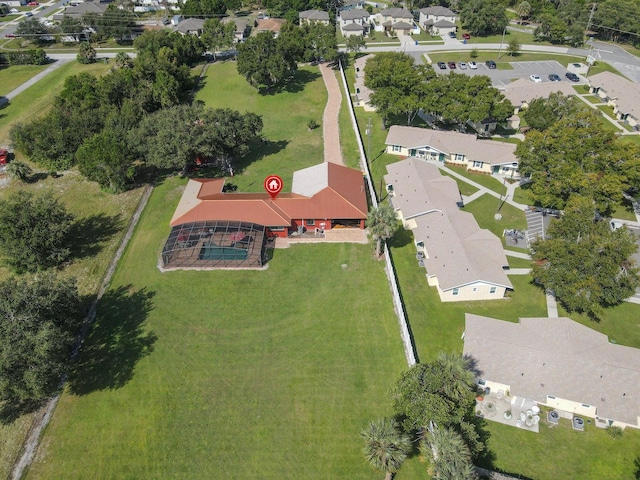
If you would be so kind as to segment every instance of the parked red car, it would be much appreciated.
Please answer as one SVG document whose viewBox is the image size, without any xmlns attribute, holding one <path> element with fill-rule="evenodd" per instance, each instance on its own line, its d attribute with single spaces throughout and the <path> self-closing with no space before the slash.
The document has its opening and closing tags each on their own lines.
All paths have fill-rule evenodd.
<svg viewBox="0 0 640 480">
<path fill-rule="evenodd" d="M 39 2 L 35 1 L 30 1 L 32 2 L 28 2 L 28 6 L 39 6 Z"/>
<path fill-rule="evenodd" d="M 16 35 L 12 33 L 8 33 L 4 35 L 6 36 L 4 37 L 9 38 L 16 38 Z"/>
<path fill-rule="evenodd" d="M 466 39 L 467 40 L 471 38 L 470 34 L 466 33 L 463 34 L 463 39 Z"/>
</svg>

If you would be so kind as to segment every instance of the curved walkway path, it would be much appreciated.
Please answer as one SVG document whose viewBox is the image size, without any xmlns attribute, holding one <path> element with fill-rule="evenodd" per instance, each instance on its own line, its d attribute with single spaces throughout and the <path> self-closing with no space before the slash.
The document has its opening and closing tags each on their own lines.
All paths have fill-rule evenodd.
<svg viewBox="0 0 640 480">
<path fill-rule="evenodd" d="M 333 69 L 329 64 L 325 63 L 319 65 L 328 94 L 328 100 L 323 115 L 324 161 L 334 163 L 345 166 L 341 151 L 339 131 L 339 119 L 338 119 L 342 97 L 341 90 Z"/>
</svg>

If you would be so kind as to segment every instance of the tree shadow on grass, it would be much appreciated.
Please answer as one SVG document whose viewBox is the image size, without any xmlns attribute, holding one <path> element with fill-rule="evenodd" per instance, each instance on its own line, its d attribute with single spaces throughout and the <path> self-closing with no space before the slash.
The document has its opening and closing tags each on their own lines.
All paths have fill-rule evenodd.
<svg viewBox="0 0 640 480">
<path fill-rule="evenodd" d="M 103 244 L 110 239 L 122 229 L 123 224 L 121 216 L 118 214 L 112 216 L 102 213 L 98 213 L 75 221 L 70 230 L 69 237 L 72 242 L 71 250 L 73 258 L 84 258 L 94 256 L 100 252 L 104 246 Z"/>
<path fill-rule="evenodd" d="M 321 76 L 320 72 L 305 70 L 298 70 L 292 77 L 285 82 L 268 89 L 261 89 L 259 93 L 262 95 L 274 95 L 285 92 L 292 93 L 298 93 L 304 90 L 304 87 Z"/>
<path fill-rule="evenodd" d="M 136 290 L 130 285 L 108 290 L 98 303 L 96 320 L 82 346 L 79 353 L 77 362 L 69 375 L 69 387 L 72 394 L 83 395 L 96 391 L 122 388 L 131 379 L 138 361 L 152 352 L 157 338 L 153 331 L 145 330 L 145 321 L 153 306 L 152 299 L 155 293 L 144 289 Z"/>
<path fill-rule="evenodd" d="M 233 167 L 236 175 L 242 173 L 249 165 L 266 157 L 277 154 L 286 148 L 289 143 L 289 140 L 279 140 L 275 141 L 262 139 L 251 142 L 248 153 L 244 156 L 233 161 Z"/>
</svg>

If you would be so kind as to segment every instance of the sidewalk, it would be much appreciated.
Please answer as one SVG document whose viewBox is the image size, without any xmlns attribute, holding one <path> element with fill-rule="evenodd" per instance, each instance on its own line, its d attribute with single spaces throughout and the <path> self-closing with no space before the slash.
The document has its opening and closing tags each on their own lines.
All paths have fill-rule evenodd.
<svg viewBox="0 0 640 480">
<path fill-rule="evenodd" d="M 11 100 L 19 94 L 23 92 L 30 87 L 51 73 L 58 68 L 65 64 L 69 62 L 69 60 L 57 60 L 44 70 L 28 80 L 19 86 L 15 89 L 4 96 L 9 100 Z"/>
</svg>

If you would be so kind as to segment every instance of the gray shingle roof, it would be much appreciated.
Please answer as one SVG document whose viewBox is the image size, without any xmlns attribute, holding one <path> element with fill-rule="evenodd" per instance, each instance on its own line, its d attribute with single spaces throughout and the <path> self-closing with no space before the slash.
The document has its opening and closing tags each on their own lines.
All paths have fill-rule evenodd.
<svg viewBox="0 0 640 480">
<path fill-rule="evenodd" d="M 599 417 L 637 425 L 640 412 L 640 350 L 609 343 L 607 336 L 567 318 L 522 318 L 518 324 L 470 314 L 466 314 L 464 353 L 476 359 L 481 378 L 509 385 L 511 394 L 546 403 L 548 395 L 595 406 Z"/>
<path fill-rule="evenodd" d="M 434 26 L 439 27 L 454 27 L 456 26 L 455 23 L 442 19 L 443 20 L 439 20 L 433 24 Z"/>
<path fill-rule="evenodd" d="M 342 20 L 346 20 L 363 19 L 368 20 L 370 16 L 369 12 L 365 10 L 361 9 L 356 9 L 352 10 L 346 10 L 340 12 L 340 17 Z"/>
<path fill-rule="evenodd" d="M 632 115 L 637 119 L 640 119 L 640 86 L 637 84 L 610 72 L 602 72 L 589 78 L 589 82 L 592 87 L 600 87 L 606 92 L 608 97 L 615 100 L 616 105 L 622 113 L 628 113 Z"/>
<path fill-rule="evenodd" d="M 415 240 L 424 242 L 428 255 L 424 261 L 428 273 L 437 276 L 440 288 L 444 291 L 481 281 L 495 285 L 513 288 L 502 267 L 508 264 L 500 239 L 489 231 L 480 228 L 472 214 L 461 210 L 456 203 L 461 200 L 457 184 L 452 178 L 441 175 L 437 166 L 416 158 L 410 158 L 387 166 L 388 174 L 384 177 L 387 184 L 393 185 L 394 194 L 392 201 L 395 209 L 400 209 L 405 220 L 412 218 L 418 226 L 413 230 Z"/>
<path fill-rule="evenodd" d="M 515 153 L 516 145 L 489 140 L 478 140 L 475 135 L 466 134 L 448 131 L 438 131 L 417 127 L 391 126 L 386 139 L 386 145 L 398 145 L 409 148 L 414 148 L 428 145 L 446 154 L 463 154 L 470 160 L 480 161 L 494 165 L 518 163 Z"/>
<path fill-rule="evenodd" d="M 348 24 L 341 27 L 343 31 L 358 31 L 363 32 L 364 30 L 364 26 L 356 23 L 350 23 L 352 24 Z"/>
<path fill-rule="evenodd" d="M 524 104 L 522 103 L 529 103 L 536 98 L 548 98 L 551 93 L 560 92 L 567 96 L 577 95 L 575 90 L 568 82 L 550 82 L 534 83 L 527 79 L 519 79 L 509 84 L 504 87 L 504 95 L 516 108 Z"/>
<path fill-rule="evenodd" d="M 204 21 L 203 19 L 193 18 L 187 18 L 179 23 L 175 28 L 175 31 L 185 34 L 187 33 L 200 31 L 203 27 Z"/>
<path fill-rule="evenodd" d="M 433 6 L 424 8 L 419 11 L 425 15 L 442 16 L 455 16 L 454 12 L 449 9 L 445 7 L 439 6 Z"/>
<path fill-rule="evenodd" d="M 393 8 L 389 9 L 383 10 L 380 13 L 381 15 L 391 17 L 395 19 L 400 18 L 409 19 L 413 20 L 413 14 L 409 10 L 402 8 Z"/>
<path fill-rule="evenodd" d="M 299 12 L 299 19 L 307 19 L 313 21 L 329 21 L 329 15 L 326 11 L 312 10 L 308 10 Z"/>
</svg>

